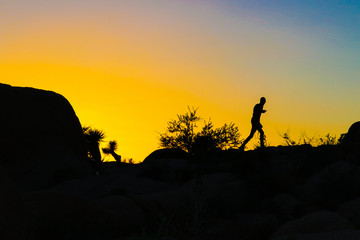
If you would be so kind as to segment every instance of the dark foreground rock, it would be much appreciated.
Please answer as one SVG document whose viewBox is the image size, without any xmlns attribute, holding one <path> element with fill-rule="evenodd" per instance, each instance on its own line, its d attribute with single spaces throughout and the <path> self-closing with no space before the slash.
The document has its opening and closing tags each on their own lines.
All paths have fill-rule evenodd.
<svg viewBox="0 0 360 240">
<path fill-rule="evenodd" d="M 306 234 L 321 233 L 333 231 L 338 230 L 352 229 L 354 227 L 352 223 L 347 219 L 339 214 L 327 211 L 321 211 L 319 212 L 315 212 L 297 219 L 288 222 L 283 225 L 274 233 L 273 237 L 275 238 L 281 236 L 286 236 L 298 234 Z"/>
</svg>

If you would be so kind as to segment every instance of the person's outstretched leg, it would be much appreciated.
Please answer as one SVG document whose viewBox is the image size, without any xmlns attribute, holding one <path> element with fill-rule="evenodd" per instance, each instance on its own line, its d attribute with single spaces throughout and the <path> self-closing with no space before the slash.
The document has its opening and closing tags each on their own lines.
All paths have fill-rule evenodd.
<svg viewBox="0 0 360 240">
<path fill-rule="evenodd" d="M 241 146 L 240 149 L 244 150 L 246 144 L 251 140 L 254 135 L 256 131 L 256 130 L 253 126 L 250 133 L 250 134 L 245 140 Z"/>
</svg>

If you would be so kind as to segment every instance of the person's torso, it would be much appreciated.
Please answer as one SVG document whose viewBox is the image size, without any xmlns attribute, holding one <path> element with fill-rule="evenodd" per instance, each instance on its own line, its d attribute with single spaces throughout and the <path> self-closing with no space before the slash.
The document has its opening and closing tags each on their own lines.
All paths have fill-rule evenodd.
<svg viewBox="0 0 360 240">
<path fill-rule="evenodd" d="M 260 122 L 260 118 L 263 108 L 264 107 L 260 104 L 256 104 L 254 107 L 253 112 L 252 121 L 256 122 Z"/>
</svg>

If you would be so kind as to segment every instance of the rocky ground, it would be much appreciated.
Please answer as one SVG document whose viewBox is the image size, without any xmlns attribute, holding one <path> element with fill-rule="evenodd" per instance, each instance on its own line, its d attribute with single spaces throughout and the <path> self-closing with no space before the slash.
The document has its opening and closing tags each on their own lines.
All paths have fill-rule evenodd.
<svg viewBox="0 0 360 240">
<path fill-rule="evenodd" d="M 142 163 L 137 165 L 108 163 L 103 165 L 100 175 L 84 177 L 61 182 L 43 190 L 31 191 L 20 191 L 1 173 L 3 196 L 0 201 L 2 210 L 2 227 L 6 227 L 6 239 L 40 239 L 44 238 L 61 239 L 272 239 L 276 240 L 289 239 L 360 239 L 360 177 L 359 154 L 355 152 L 348 152 L 339 146 L 326 146 L 315 148 L 305 146 L 270 148 L 246 152 L 236 151 L 220 151 L 204 153 L 200 156 L 179 157 L 178 151 L 158 150 Z"/>
<path fill-rule="evenodd" d="M 285 240 L 360 239 L 360 123 L 355 123 L 349 130 L 348 137 L 343 145 L 314 147 L 306 145 L 287 147 L 272 147 L 251 151 L 236 150 L 203 152 L 193 155 L 174 149 L 157 150 L 149 155 L 142 164 L 127 164 L 104 163 L 98 173 L 87 163 L 81 135 L 81 126 L 70 104 L 58 94 L 32 89 L 15 88 L 0 84 L 0 103 L 4 109 L 1 123 L 4 128 L 0 146 L 0 192 L 0 239 L 15 240 L 51 239 L 154 240 L 236 239 L 241 240 Z"/>
</svg>

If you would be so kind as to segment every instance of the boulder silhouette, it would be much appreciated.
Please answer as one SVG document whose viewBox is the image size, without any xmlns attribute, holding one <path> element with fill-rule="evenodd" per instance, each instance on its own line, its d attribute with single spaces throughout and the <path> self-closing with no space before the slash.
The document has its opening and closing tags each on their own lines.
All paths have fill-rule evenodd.
<svg viewBox="0 0 360 240">
<path fill-rule="evenodd" d="M 22 189 L 29 190 L 42 189 L 61 181 L 87 175 L 91 175 L 93 171 L 87 161 L 86 148 L 82 134 L 81 125 L 70 103 L 62 96 L 53 92 L 30 88 L 14 87 L 0 83 L 0 106 L 2 114 L 0 121 L 1 128 L 0 149 L 1 154 L 0 163 L 16 185 Z"/>
<path fill-rule="evenodd" d="M 302 208 L 304 204 L 303 202 L 302 202 L 292 195 L 288 194 L 279 194 L 274 196 L 271 200 L 265 202 L 264 206 L 264 210 L 277 214 L 280 220 L 284 221 L 288 221 L 294 219 L 295 217 Z"/>
<path fill-rule="evenodd" d="M 339 214 L 333 212 L 325 211 L 321 211 L 319 212 L 315 212 L 297 219 L 288 222 L 282 225 L 273 235 L 273 237 L 285 236 L 299 234 L 308 234 L 323 233 L 338 230 L 344 230 L 353 228 L 353 224 L 344 217 Z"/>
<path fill-rule="evenodd" d="M 243 236 L 243 238 L 238 239 L 268 239 L 267 237 L 274 231 L 279 227 L 279 221 L 276 215 L 263 213 L 244 213 L 239 215 L 235 221 L 234 228 L 238 230 L 238 235 Z"/>
<path fill-rule="evenodd" d="M 343 141 L 343 143 L 347 148 L 349 150 L 360 152 L 360 121 L 353 123 L 350 127 L 348 131 L 345 135 Z"/>
<path fill-rule="evenodd" d="M 207 204 L 209 209 L 209 213 L 217 217 L 233 217 L 234 213 L 240 212 L 248 207 L 248 200 L 249 196 L 247 187 L 245 183 L 234 175 L 229 173 L 220 173 L 203 175 L 200 180 L 203 190 L 203 196 Z"/>
<path fill-rule="evenodd" d="M 144 177 L 162 181 L 183 181 L 188 180 L 189 175 L 191 171 L 188 164 L 188 155 L 184 150 L 173 148 L 175 149 L 160 149 L 156 150 L 146 157 L 144 161 L 141 164 L 142 172 L 140 175 Z"/>
<path fill-rule="evenodd" d="M 129 201 L 123 198 L 116 201 L 118 205 L 123 204 L 121 209 L 116 208 L 116 203 L 94 201 L 79 197 L 73 196 L 67 194 L 48 191 L 34 191 L 26 195 L 27 218 L 27 230 L 23 239 L 52 239 L 56 240 L 73 239 L 122 239 L 121 236 L 141 230 L 140 226 L 141 222 L 135 222 L 140 218 L 135 218 L 130 215 L 137 215 L 141 215 L 141 211 Z M 104 204 L 110 204 L 113 206 L 107 206 Z M 111 210 L 107 207 L 113 207 Z"/>
<path fill-rule="evenodd" d="M 360 225 L 360 198 L 358 197 L 346 203 L 339 207 L 340 208 L 336 211 L 340 214 L 345 217 L 349 220 L 354 223 L 354 225 L 358 228 Z"/>
<path fill-rule="evenodd" d="M 353 123 L 350 127 L 346 136 L 346 139 L 350 141 L 360 141 L 360 121 Z"/>
<path fill-rule="evenodd" d="M 298 188 L 298 196 L 302 199 L 315 204 L 331 208 L 336 209 L 344 203 L 356 197 L 360 194 L 360 167 L 356 164 L 351 163 L 344 161 L 338 161 L 327 166 L 317 172 L 305 181 L 304 185 Z"/>
<path fill-rule="evenodd" d="M 25 239 L 25 232 L 27 228 L 26 223 L 28 222 L 27 215 L 26 206 L 24 203 L 24 197 L 22 193 L 16 190 L 12 181 L 8 178 L 7 174 L 4 169 L 0 165 L 0 190 L 1 194 L 0 203 L 0 213 L 1 211 L 0 220 L 0 239 L 16 240 L 21 239 Z"/>
<path fill-rule="evenodd" d="M 173 158 L 180 159 L 186 159 L 188 158 L 188 154 L 185 151 L 178 148 L 164 148 L 162 149 L 158 149 L 154 151 L 146 157 L 142 163 L 144 164 L 148 164 L 152 162 L 155 159 Z"/>
</svg>

